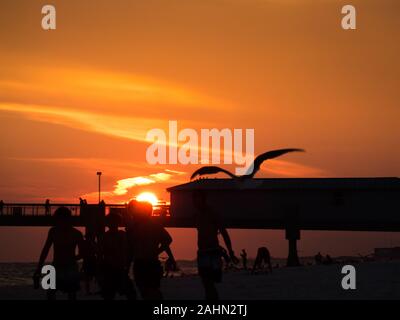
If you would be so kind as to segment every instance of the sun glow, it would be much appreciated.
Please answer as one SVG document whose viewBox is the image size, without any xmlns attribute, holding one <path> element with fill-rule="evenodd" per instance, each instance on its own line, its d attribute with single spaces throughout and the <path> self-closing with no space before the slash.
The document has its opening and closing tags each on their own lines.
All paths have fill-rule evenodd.
<svg viewBox="0 0 400 320">
<path fill-rule="evenodd" d="M 144 193 L 140 193 L 136 198 L 137 201 L 144 202 L 148 202 L 152 204 L 153 206 L 157 205 L 158 201 L 158 199 L 156 195 L 154 193 L 150 192 L 142 192 Z"/>
</svg>

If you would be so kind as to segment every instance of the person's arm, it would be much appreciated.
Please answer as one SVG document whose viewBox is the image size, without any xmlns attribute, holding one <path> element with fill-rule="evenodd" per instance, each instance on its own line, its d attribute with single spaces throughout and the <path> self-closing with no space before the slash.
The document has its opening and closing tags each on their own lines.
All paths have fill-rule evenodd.
<svg viewBox="0 0 400 320">
<path fill-rule="evenodd" d="M 84 250 L 84 242 L 82 234 L 80 233 L 81 232 L 77 233 L 77 241 L 78 253 L 75 257 L 76 260 L 78 260 L 82 259 L 85 253 Z"/>
<path fill-rule="evenodd" d="M 54 229 L 50 229 L 44 246 L 41 252 L 39 260 L 35 274 L 40 274 L 42 268 L 48 255 L 48 254 L 53 243 L 53 234 L 52 230 Z"/>
<path fill-rule="evenodd" d="M 165 250 L 169 258 L 170 259 L 174 261 L 175 261 L 175 260 L 174 256 L 170 247 L 168 246 L 169 247 Z"/>
<path fill-rule="evenodd" d="M 230 255 L 233 253 L 232 243 L 229 235 L 227 231 L 224 227 L 219 227 L 219 230 L 222 237 L 225 243 L 227 249 Z"/>
<path fill-rule="evenodd" d="M 174 271 L 178 270 L 177 269 L 177 264 L 171 249 L 169 245 L 168 248 L 164 251 L 166 252 L 168 256 L 168 260 L 167 261 L 171 264 L 172 268 L 170 268 Z"/>
<path fill-rule="evenodd" d="M 222 236 L 228 251 L 230 257 L 235 264 L 239 262 L 239 260 L 235 255 L 232 247 L 232 243 L 229 235 L 227 231 L 224 227 L 219 227 L 219 229 L 221 236 Z"/>
<path fill-rule="evenodd" d="M 171 264 L 172 270 L 174 270 L 174 272 L 177 268 L 176 261 L 175 259 L 172 251 L 170 245 L 172 242 L 172 238 L 168 232 L 163 228 L 162 233 L 163 234 L 162 238 L 163 240 L 159 248 L 159 253 L 161 253 L 164 251 L 167 253 L 168 257 L 167 261 Z"/>
<path fill-rule="evenodd" d="M 166 228 L 162 228 L 161 233 L 160 245 L 159 247 L 158 254 L 159 254 L 165 251 L 168 255 L 168 250 L 172 253 L 169 246 L 172 242 L 172 238 L 169 233 L 164 229 Z"/>
</svg>

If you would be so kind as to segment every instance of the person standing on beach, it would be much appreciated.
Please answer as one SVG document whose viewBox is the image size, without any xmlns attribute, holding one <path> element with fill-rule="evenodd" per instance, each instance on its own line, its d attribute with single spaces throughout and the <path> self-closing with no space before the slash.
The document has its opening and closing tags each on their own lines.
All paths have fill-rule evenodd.
<svg viewBox="0 0 400 320">
<path fill-rule="evenodd" d="M 85 286 L 86 294 L 90 295 L 92 294 L 91 289 L 91 284 L 95 278 L 98 270 L 98 247 L 96 242 L 94 233 L 87 231 L 85 237 L 83 244 L 83 255 L 82 271 L 84 275 Z"/>
<path fill-rule="evenodd" d="M 71 215 L 71 211 L 65 207 L 60 207 L 54 212 L 55 226 L 49 230 L 47 239 L 41 253 L 37 268 L 34 277 L 37 278 L 40 276 L 42 268 L 52 246 L 53 246 L 53 266 L 56 270 L 56 287 L 55 291 L 51 289 L 47 290 L 47 296 L 49 300 L 54 300 L 56 297 L 56 290 L 58 290 L 67 293 L 70 300 L 76 300 L 76 293 L 80 287 L 80 276 L 78 268 L 77 260 L 81 259 L 82 246 L 83 242 L 83 237 L 81 232 L 72 226 Z M 78 254 L 76 254 L 77 248 L 78 250 Z"/>
<path fill-rule="evenodd" d="M 323 260 L 323 258 L 320 252 L 317 253 L 319 254 L 316 254 L 314 258 L 315 260 L 315 264 L 318 265 L 322 264 Z"/>
<path fill-rule="evenodd" d="M 164 227 L 153 220 L 151 215 L 153 209 L 151 204 L 146 202 L 139 202 L 133 200 L 128 203 L 128 214 L 130 218 L 128 222 L 127 231 L 130 248 L 130 252 L 133 259 L 133 270 L 135 282 L 139 290 L 141 295 L 144 300 L 161 300 L 163 297 L 160 288 L 161 279 L 163 275 L 163 269 L 159 260 L 159 255 L 165 251 L 168 255 L 167 263 L 174 269 L 176 268 L 176 263 L 170 247 L 172 242 L 172 238 Z"/>
<path fill-rule="evenodd" d="M 4 204 L 3 200 L 0 200 L 0 215 L 3 215 Z"/>
<path fill-rule="evenodd" d="M 44 207 L 45 207 L 45 214 L 46 216 L 50 216 L 51 215 L 51 211 L 50 200 L 48 199 L 46 199 Z"/>
<path fill-rule="evenodd" d="M 246 270 L 247 270 L 247 253 L 245 249 L 242 249 L 242 251 L 240 255 L 242 259 L 243 269 Z"/>
<path fill-rule="evenodd" d="M 198 191 L 193 194 L 193 203 L 197 210 L 195 217 L 195 221 L 198 232 L 198 250 L 197 255 L 198 271 L 202 281 L 205 291 L 205 296 L 206 300 L 218 300 L 219 298 L 215 284 L 222 281 L 222 254 L 219 243 L 218 237 L 218 233 L 222 234 L 229 256 L 233 263 L 237 264 L 239 260 L 234 254 L 230 237 L 226 229 L 223 225 L 220 216 L 207 205 L 206 200 L 206 196 L 204 192 Z"/>
<path fill-rule="evenodd" d="M 270 253 L 267 247 L 262 247 L 258 248 L 257 254 L 252 270 L 252 274 L 254 274 L 257 269 L 265 270 L 264 269 L 265 265 L 267 266 L 270 272 L 272 272 L 271 257 Z"/>
<path fill-rule="evenodd" d="M 131 280 L 128 274 L 129 267 L 128 262 L 128 245 L 126 232 L 118 229 L 121 223 L 121 217 L 115 213 L 110 213 L 106 218 L 106 223 L 108 227 L 108 231 L 104 235 L 100 243 L 100 251 L 101 277 L 100 284 L 103 298 L 106 300 L 114 300 L 116 293 L 126 296 L 128 300 L 136 300 L 136 293 Z"/>
</svg>

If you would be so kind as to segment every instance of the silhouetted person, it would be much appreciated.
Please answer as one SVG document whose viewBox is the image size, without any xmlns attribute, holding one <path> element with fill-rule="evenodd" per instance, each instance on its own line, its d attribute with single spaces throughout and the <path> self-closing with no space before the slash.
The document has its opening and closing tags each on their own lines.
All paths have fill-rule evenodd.
<svg viewBox="0 0 400 320">
<path fill-rule="evenodd" d="M 87 206 L 87 202 L 86 199 L 84 199 L 80 197 L 79 200 L 79 205 L 80 203 L 79 210 L 79 214 L 80 216 L 84 216 L 86 207 Z"/>
<path fill-rule="evenodd" d="M 76 293 L 79 289 L 80 285 L 79 286 L 80 277 L 77 262 L 81 257 L 83 238 L 82 233 L 72 226 L 71 215 L 71 211 L 65 207 L 60 207 L 54 212 L 55 226 L 49 230 L 47 239 L 41 253 L 35 276 L 36 278 L 40 276 L 42 268 L 48 255 L 50 249 L 53 245 L 53 261 L 52 265 L 56 268 L 56 290 L 50 290 L 52 289 L 47 290 L 48 299 L 55 299 L 55 294 L 57 290 L 68 293 L 68 298 L 72 300 L 76 299 Z M 78 254 L 75 253 L 78 247 Z"/>
<path fill-rule="evenodd" d="M 48 199 L 46 199 L 44 207 L 45 207 L 45 215 L 47 216 L 51 215 L 51 211 L 50 200 Z"/>
<path fill-rule="evenodd" d="M 159 254 L 165 251 L 168 255 L 167 263 L 175 265 L 175 260 L 169 246 L 173 240 L 164 227 L 157 223 L 152 218 L 152 204 L 145 202 L 139 202 L 133 200 L 128 203 L 128 215 L 132 218 L 128 223 L 127 231 L 130 247 L 130 251 L 133 256 L 133 271 L 136 284 L 144 300 L 159 300 L 163 298 L 160 288 L 160 284 L 163 273 L 163 269 L 159 260 Z"/>
<path fill-rule="evenodd" d="M 85 239 L 83 243 L 83 251 L 82 258 L 83 256 L 82 270 L 84 275 L 85 285 L 86 294 L 91 295 L 91 285 L 97 273 L 98 265 L 98 247 L 95 238 L 94 234 L 91 232 L 86 232 Z"/>
<path fill-rule="evenodd" d="M 333 264 L 333 260 L 329 254 L 327 254 L 325 258 L 324 264 L 329 265 Z"/>
<path fill-rule="evenodd" d="M 207 205 L 205 194 L 202 192 L 195 192 L 193 195 L 193 201 L 195 208 L 196 206 L 195 220 L 198 233 L 198 250 L 197 255 L 198 271 L 202 281 L 205 291 L 205 298 L 208 300 L 218 300 L 218 293 L 215 286 L 216 283 L 221 282 L 222 278 L 222 262 L 221 258 L 223 253 L 219 244 L 218 233 L 222 234 L 230 259 L 236 264 L 239 260 L 235 257 L 234 253 L 229 235 L 222 223 L 220 216 Z"/>
<path fill-rule="evenodd" d="M 272 272 L 271 259 L 269 250 L 265 247 L 260 247 L 259 249 L 258 247 L 257 255 L 253 266 L 252 273 L 253 273 L 258 269 L 264 269 L 264 265 L 267 265 L 270 272 Z"/>
<path fill-rule="evenodd" d="M 128 275 L 129 268 L 128 263 L 128 243 L 125 231 L 119 230 L 118 228 L 121 222 L 121 217 L 116 213 L 110 213 L 106 218 L 106 223 L 108 227 L 108 231 L 104 235 L 100 244 L 100 253 L 102 274 L 101 279 L 101 283 L 102 295 L 105 300 L 113 300 L 116 294 L 125 295 L 129 300 L 136 299 L 136 293 L 131 280 Z"/>
<path fill-rule="evenodd" d="M 0 215 L 3 215 L 4 204 L 3 200 L 0 200 Z"/>
<path fill-rule="evenodd" d="M 87 205 L 87 200 L 80 197 L 79 199 L 80 201 L 80 206 L 82 207 L 86 205 Z"/>
<path fill-rule="evenodd" d="M 247 270 L 247 253 L 245 249 L 242 249 L 242 251 L 240 255 L 242 259 L 243 269 L 246 270 Z"/>
<path fill-rule="evenodd" d="M 320 252 L 319 251 L 317 255 L 315 255 L 314 260 L 315 258 L 315 263 L 318 265 L 322 264 L 323 260 L 323 258 Z"/>
</svg>

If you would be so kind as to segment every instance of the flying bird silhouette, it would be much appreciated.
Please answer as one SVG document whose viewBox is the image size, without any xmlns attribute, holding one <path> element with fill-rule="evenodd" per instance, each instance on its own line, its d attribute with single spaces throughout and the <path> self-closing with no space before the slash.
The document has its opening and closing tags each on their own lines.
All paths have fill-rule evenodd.
<svg viewBox="0 0 400 320">
<path fill-rule="evenodd" d="M 292 152 L 303 152 L 306 150 L 294 148 L 287 148 L 285 149 L 281 149 L 269 151 L 266 152 L 257 156 L 250 167 L 249 173 L 241 176 L 238 176 L 224 169 L 217 166 L 205 166 L 197 170 L 192 174 L 190 179 L 193 180 L 196 176 L 200 176 L 208 174 L 214 174 L 222 172 L 228 175 L 232 178 L 239 179 L 246 179 L 253 178 L 255 174 L 259 171 L 262 163 L 267 160 L 275 158 L 287 153 Z"/>
</svg>

